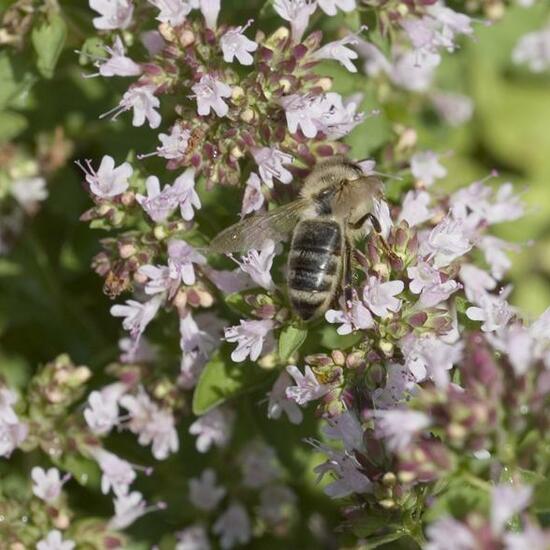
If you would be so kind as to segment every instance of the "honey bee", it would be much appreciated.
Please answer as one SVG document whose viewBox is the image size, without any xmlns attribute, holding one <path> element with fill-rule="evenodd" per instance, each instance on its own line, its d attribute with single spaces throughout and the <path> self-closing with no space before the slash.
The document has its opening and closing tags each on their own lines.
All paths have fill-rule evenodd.
<svg viewBox="0 0 550 550">
<path fill-rule="evenodd" d="M 342 157 L 335 157 L 318 164 L 306 178 L 297 200 L 268 212 L 256 214 L 225 229 L 214 238 L 209 248 L 213 252 L 226 253 L 247 251 L 253 248 L 259 249 L 267 238 L 278 242 L 291 236 L 287 275 L 288 294 L 294 312 L 304 321 L 316 318 L 323 314 L 342 290 L 347 301 L 351 300 L 352 292 L 351 261 L 354 243 L 360 235 L 365 223 L 370 220 L 375 231 L 380 232 L 380 225 L 373 213 L 375 201 L 383 197 L 382 181 L 374 176 L 365 176 L 360 166 Z"/>
</svg>

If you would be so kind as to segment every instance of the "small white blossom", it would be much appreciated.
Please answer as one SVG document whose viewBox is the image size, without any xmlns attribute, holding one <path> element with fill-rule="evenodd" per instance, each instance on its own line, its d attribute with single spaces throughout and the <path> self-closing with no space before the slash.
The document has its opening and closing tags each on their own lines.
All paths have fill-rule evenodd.
<svg viewBox="0 0 550 550">
<path fill-rule="evenodd" d="M 464 284 L 465 293 L 469 301 L 476 303 L 490 291 L 495 289 L 497 282 L 491 275 L 482 269 L 472 264 L 463 264 L 460 269 L 460 278 Z"/>
<path fill-rule="evenodd" d="M 523 550 L 527 549 L 532 550 L 547 550 L 550 546 L 550 531 L 547 529 L 543 529 L 529 522 L 524 528 L 523 532 L 506 532 L 503 536 L 505 550 Z"/>
<path fill-rule="evenodd" d="M 13 423 L 18 423 L 18 418 L 13 408 L 17 401 L 17 396 L 15 392 L 6 387 L 0 387 L 0 422 Z"/>
<path fill-rule="evenodd" d="M 235 58 L 243 65 L 251 65 L 254 59 L 250 52 L 255 52 L 258 46 L 254 41 L 247 38 L 244 33 L 248 25 L 231 29 L 224 34 L 220 39 L 220 44 L 225 62 L 231 63 Z"/>
<path fill-rule="evenodd" d="M 422 243 L 421 249 L 421 253 L 429 254 L 435 268 L 441 268 L 448 265 L 471 250 L 472 245 L 465 232 L 465 227 L 461 220 L 454 220 L 448 216 L 432 229 L 425 242 Z"/>
<path fill-rule="evenodd" d="M 165 134 L 163 133 L 159 134 L 159 139 L 162 145 L 157 148 L 157 154 L 161 157 L 170 160 L 174 160 L 181 159 L 187 150 L 188 143 L 191 133 L 189 130 L 182 128 L 178 123 L 172 127 L 170 134 Z"/>
<path fill-rule="evenodd" d="M 325 319 L 330 323 L 342 323 L 337 330 L 338 334 L 343 335 L 350 334 L 352 331 L 360 329 L 368 329 L 374 327 L 374 321 L 368 308 L 359 300 L 353 299 L 350 304 L 342 304 L 342 309 L 338 310 L 328 309 L 325 314 Z"/>
<path fill-rule="evenodd" d="M 512 53 L 512 59 L 515 64 L 526 64 L 532 72 L 539 73 L 550 70 L 550 26 L 538 31 L 529 33 L 521 37 L 514 49 Z"/>
<path fill-rule="evenodd" d="M 141 74 L 142 70 L 139 64 L 135 63 L 132 59 L 126 56 L 124 45 L 120 37 L 116 36 L 112 47 L 105 46 L 105 49 L 109 55 L 108 59 L 98 61 L 94 64 L 99 68 L 99 74 L 104 77 L 111 77 L 115 76 L 124 77 L 137 76 Z"/>
<path fill-rule="evenodd" d="M 469 319 L 482 322 L 481 329 L 484 332 L 491 332 L 496 331 L 506 326 L 514 313 L 512 308 L 504 298 L 490 295 L 484 295 L 479 298 L 479 307 L 470 307 L 466 310 L 466 314 Z"/>
<path fill-rule="evenodd" d="M 26 438 L 28 434 L 28 425 L 18 421 L 13 423 L 9 422 L 0 421 L 0 457 L 4 457 L 9 458 L 11 454 Z"/>
<path fill-rule="evenodd" d="M 243 196 L 241 210 L 241 218 L 251 213 L 261 209 L 264 204 L 265 200 L 261 187 L 261 180 L 255 172 L 252 172 L 248 178 Z"/>
<path fill-rule="evenodd" d="M 187 1 L 183 0 L 147 0 L 152 4 L 157 7 L 160 11 L 156 18 L 160 22 L 168 24 L 172 26 L 179 26 L 185 21 L 186 17 L 191 11 L 191 7 Z"/>
<path fill-rule="evenodd" d="M 250 520 L 245 508 L 239 502 L 233 502 L 230 506 L 217 520 L 213 526 L 213 532 L 220 537 L 220 545 L 222 549 L 227 550 L 237 545 L 245 545 L 250 541 L 252 534 Z"/>
<path fill-rule="evenodd" d="M 265 147 L 261 148 L 256 148 L 251 151 L 258 166 L 259 174 L 262 180 L 269 188 L 273 188 L 273 178 L 277 179 L 283 183 L 287 184 L 292 181 L 292 175 L 290 171 L 284 168 L 283 164 L 291 164 L 293 160 L 292 156 L 274 147 Z"/>
<path fill-rule="evenodd" d="M 251 361 L 256 361 L 260 356 L 266 344 L 266 340 L 273 329 L 273 320 L 241 320 L 240 325 L 229 327 L 225 329 L 225 341 L 233 343 L 237 343 L 237 348 L 231 353 L 231 359 L 235 362 L 242 362 L 249 356 Z"/>
<path fill-rule="evenodd" d="M 273 240 L 267 239 L 263 244 L 260 250 L 251 249 L 246 256 L 244 256 L 237 262 L 242 270 L 249 275 L 256 284 L 267 290 L 271 290 L 275 287 L 270 273 L 275 255 L 275 244 Z"/>
<path fill-rule="evenodd" d="M 406 366 L 399 364 L 389 364 L 387 369 L 388 375 L 385 387 L 375 389 L 372 395 L 374 406 L 378 409 L 391 409 L 396 407 L 406 399 L 407 395 L 413 393 L 416 382 L 414 376 Z"/>
<path fill-rule="evenodd" d="M 502 532 L 507 522 L 515 515 L 523 510 L 529 505 L 532 496 L 533 488 L 525 485 L 510 485 L 500 484 L 492 488 L 491 495 L 491 525 L 493 532 L 497 534 Z"/>
<path fill-rule="evenodd" d="M 430 524 L 426 529 L 428 540 L 424 550 L 475 550 L 479 548 L 476 538 L 470 529 L 463 523 L 451 517 L 443 517 Z"/>
<path fill-rule="evenodd" d="M 491 275 L 497 280 L 501 280 L 510 268 L 512 264 L 508 256 L 504 251 L 507 250 L 519 252 L 522 248 L 518 245 L 511 243 L 490 235 L 484 235 L 477 244 L 478 248 L 483 251 L 485 260 L 490 267 Z"/>
<path fill-rule="evenodd" d="M 101 17 L 95 17 L 93 20 L 94 27 L 99 30 L 109 30 L 124 29 L 128 28 L 132 21 L 133 12 L 134 8 L 132 0 L 89 0 L 90 8 L 99 13 Z"/>
<path fill-rule="evenodd" d="M 332 16 L 336 15 L 338 9 L 339 9 L 345 12 L 349 12 L 353 11 L 356 7 L 356 0 L 316 0 L 319 6 L 327 15 Z"/>
<path fill-rule="evenodd" d="M 331 390 L 331 386 L 326 384 L 320 384 L 312 371 L 310 366 L 306 365 L 303 375 L 295 365 L 286 366 L 286 370 L 292 377 L 297 385 L 286 387 L 286 397 L 292 400 L 301 406 L 305 405 L 311 401 L 316 400 L 327 394 Z"/>
<path fill-rule="evenodd" d="M 432 151 L 425 151 L 423 152 L 415 153 L 412 157 L 410 162 L 411 166 L 411 171 L 414 177 L 424 183 L 425 185 L 430 186 L 434 183 L 436 179 L 444 178 L 447 174 L 447 170 L 439 161 L 439 155 Z"/>
<path fill-rule="evenodd" d="M 398 221 L 406 221 L 410 227 L 413 227 L 421 224 L 427 221 L 432 217 L 433 213 L 429 206 L 431 199 L 430 195 L 425 191 L 413 191 L 408 192 L 404 197 L 401 211 L 399 215 Z"/>
<path fill-rule="evenodd" d="M 471 119 L 474 111 L 474 103 L 470 97 L 460 94 L 449 92 L 440 92 L 434 92 L 431 96 L 431 100 L 434 108 L 443 121 L 452 126 L 456 127 L 466 123 Z"/>
<path fill-rule="evenodd" d="M 292 380 L 286 370 L 282 370 L 269 394 L 268 411 L 268 418 L 273 419 L 279 419 L 284 411 L 291 423 L 296 424 L 300 424 L 303 419 L 303 414 L 296 402 L 290 399 L 286 395 L 286 389 L 292 385 Z"/>
<path fill-rule="evenodd" d="M 125 385 L 121 383 L 114 383 L 104 388 L 100 391 L 92 391 L 88 398 L 88 405 L 84 411 L 84 416 L 87 424 L 91 431 L 98 435 L 104 435 L 110 432 L 113 427 L 118 424 L 118 417 L 119 413 L 118 402 L 125 391 Z"/>
<path fill-rule="evenodd" d="M 206 26 L 211 29 L 215 29 L 220 9 L 220 0 L 199 0 L 199 7 L 202 14 L 205 20 Z"/>
<path fill-rule="evenodd" d="M 242 482 L 244 486 L 251 488 L 258 488 L 266 485 L 278 479 L 281 474 L 274 449 L 261 441 L 254 441 L 249 443 L 240 456 L 240 466 L 243 478 Z"/>
<path fill-rule="evenodd" d="M 290 488 L 283 485 L 270 485 L 262 489 L 260 493 L 260 504 L 257 510 L 258 515 L 269 524 L 275 526 L 285 519 L 291 513 L 293 505 L 296 503 L 296 495 Z"/>
<path fill-rule="evenodd" d="M 363 299 L 365 303 L 374 314 L 381 317 L 385 317 L 389 316 L 391 312 L 396 313 L 401 307 L 401 300 L 394 297 L 405 289 L 403 281 L 390 281 L 382 283 L 374 276 L 370 276 L 368 282 L 363 291 Z"/>
<path fill-rule="evenodd" d="M 136 478 L 136 473 L 129 462 L 103 449 L 97 449 L 93 451 L 94 457 L 97 461 L 103 475 L 101 477 L 101 492 L 105 495 L 112 489 L 115 495 L 126 495 L 131 485 Z"/>
<path fill-rule="evenodd" d="M 26 211 L 31 212 L 36 209 L 37 205 L 48 197 L 48 192 L 46 180 L 41 177 L 33 177 L 29 178 L 20 178 L 15 180 L 10 187 L 10 191 L 13 196 Z"/>
<path fill-rule="evenodd" d="M 93 168 L 90 161 L 86 160 L 86 166 L 77 163 L 84 172 L 86 181 L 90 187 L 90 191 L 95 195 L 101 198 L 109 198 L 117 196 L 123 193 L 128 189 L 129 185 L 128 179 L 132 176 L 133 170 L 130 164 L 126 162 L 115 168 L 115 161 L 111 156 L 105 155 L 102 159 L 97 173 Z"/>
<path fill-rule="evenodd" d="M 182 240 L 172 239 L 168 242 L 168 265 L 170 279 L 179 280 L 186 285 L 193 285 L 196 279 L 193 264 L 202 265 L 206 264 L 206 258 L 195 250 L 194 248 Z"/>
<path fill-rule="evenodd" d="M 211 550 L 211 546 L 207 534 L 206 529 L 201 525 L 193 525 L 181 531 L 176 534 L 177 540 L 175 550 Z"/>
<path fill-rule="evenodd" d="M 431 422 L 429 417 L 423 413 L 419 411 L 394 409 L 395 410 L 383 410 L 371 411 L 376 420 L 376 427 L 382 437 L 385 439 L 388 449 L 393 452 L 399 452 L 405 450 L 411 443 L 415 435 L 429 426 Z"/>
<path fill-rule="evenodd" d="M 364 450 L 364 431 L 360 422 L 355 413 L 347 410 L 337 416 L 327 419 L 328 425 L 324 427 L 323 432 L 327 438 L 342 442 L 346 451 L 351 452 Z"/>
<path fill-rule="evenodd" d="M 275 0 L 273 6 L 278 15 L 290 23 L 292 38 L 295 42 L 300 42 L 309 23 L 310 16 L 315 12 L 317 5 L 314 0 Z"/>
<path fill-rule="evenodd" d="M 353 73 L 357 72 L 357 69 L 351 61 L 358 58 L 358 53 L 354 50 L 345 46 L 349 44 L 356 44 L 358 40 L 355 35 L 351 35 L 337 41 L 326 44 L 314 53 L 313 58 L 316 59 L 332 59 L 337 61 L 349 71 Z"/>
<path fill-rule="evenodd" d="M 147 120 L 150 127 L 154 129 L 159 127 L 161 120 L 161 116 L 156 110 L 160 104 L 160 100 L 155 95 L 156 87 L 151 85 L 134 85 L 125 92 L 118 106 L 110 111 L 100 116 L 100 119 L 111 114 L 113 121 L 122 113 L 133 109 L 133 115 L 132 124 L 136 127 L 142 126 Z"/>
<path fill-rule="evenodd" d="M 156 510 L 165 509 L 166 503 L 160 502 L 155 506 L 151 506 L 147 507 L 146 503 L 143 499 L 143 495 L 139 492 L 135 491 L 128 494 L 118 495 L 114 500 L 115 514 L 108 523 L 108 528 L 116 530 L 123 530 L 132 524 L 138 518 L 151 511 Z"/>
<path fill-rule="evenodd" d="M 224 102 L 224 98 L 229 98 L 232 94 L 232 90 L 230 86 L 210 75 L 204 74 L 198 83 L 194 84 L 191 88 L 195 94 L 199 115 L 204 116 L 209 115 L 212 109 L 220 118 L 226 116 L 229 111 L 228 104 Z"/>
<path fill-rule="evenodd" d="M 60 475 L 60 471 L 56 468 L 50 468 L 47 471 L 40 467 L 34 467 L 31 471 L 31 477 L 33 481 L 33 494 L 47 503 L 51 503 L 56 501 L 60 495 L 64 483 L 69 479 L 70 475 L 69 475 L 62 479 Z"/>
<path fill-rule="evenodd" d="M 197 419 L 189 428 L 189 433 L 198 436 L 196 442 L 196 447 L 199 452 L 204 453 L 208 451 L 212 445 L 223 448 L 227 445 L 231 437 L 235 415 L 233 411 L 224 407 L 217 407 Z"/>
<path fill-rule="evenodd" d="M 189 482 L 189 498 L 194 507 L 204 511 L 210 511 L 214 510 L 225 495 L 227 491 L 222 487 L 216 485 L 216 472 L 212 469 L 207 467 L 201 474 L 200 478 L 191 478 Z"/>
<path fill-rule="evenodd" d="M 123 317 L 123 328 L 129 332 L 134 341 L 138 341 L 148 325 L 155 317 L 162 303 L 163 296 L 155 296 L 146 302 L 142 303 L 132 300 L 127 300 L 125 305 L 115 305 L 110 308 L 110 314 L 116 317 Z"/>
<path fill-rule="evenodd" d="M 64 539 L 61 532 L 58 530 L 52 530 L 48 532 L 45 538 L 41 539 L 36 545 L 36 550 L 73 550 L 75 547 L 75 542 L 69 539 Z"/>
</svg>

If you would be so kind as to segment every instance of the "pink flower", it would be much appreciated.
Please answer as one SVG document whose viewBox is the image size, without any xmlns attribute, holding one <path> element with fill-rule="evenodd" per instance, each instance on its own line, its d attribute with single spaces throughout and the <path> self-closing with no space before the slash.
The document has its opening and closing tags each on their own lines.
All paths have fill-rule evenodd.
<svg viewBox="0 0 550 550">
<path fill-rule="evenodd" d="M 84 410 L 84 416 L 87 424 L 92 432 L 98 435 L 105 435 L 110 432 L 113 427 L 118 424 L 118 419 L 119 413 L 118 402 L 126 390 L 126 385 L 120 383 L 114 383 L 104 387 L 101 391 L 92 391 L 88 398 L 88 405 Z"/>
<path fill-rule="evenodd" d="M 254 249 L 250 250 L 247 255 L 243 257 L 237 262 L 242 270 L 249 275 L 256 284 L 267 290 L 273 290 L 274 284 L 270 272 L 275 255 L 275 245 L 274 241 L 267 239 L 263 244 L 259 251 Z"/>
<path fill-rule="evenodd" d="M 216 485 L 216 474 L 213 469 L 208 468 L 202 471 L 200 478 L 191 478 L 189 481 L 189 499 L 194 507 L 203 511 L 210 511 L 214 510 L 225 495 L 227 491 L 222 487 Z"/>
<path fill-rule="evenodd" d="M 350 48 L 345 46 L 349 44 L 355 44 L 359 41 L 355 35 L 350 35 L 337 41 L 326 44 L 314 53 L 312 57 L 319 60 L 326 59 L 332 59 L 337 61 L 349 71 L 353 73 L 357 72 L 357 69 L 351 61 L 358 58 L 358 53 Z"/>
<path fill-rule="evenodd" d="M 125 55 L 125 49 L 122 41 L 120 37 L 116 36 L 112 47 L 105 46 L 105 49 L 110 56 L 108 59 L 97 62 L 96 65 L 99 69 L 99 74 L 104 77 L 109 77 L 118 76 L 123 77 L 136 76 L 142 73 L 141 67 L 131 59 Z"/>
<path fill-rule="evenodd" d="M 430 195 L 425 191 L 410 191 L 404 196 L 402 208 L 398 220 L 399 221 L 405 220 L 411 228 L 421 224 L 429 220 L 434 215 L 428 205 L 431 201 Z"/>
<path fill-rule="evenodd" d="M 193 435 L 197 435 L 196 448 L 200 453 L 204 453 L 208 451 L 213 444 L 222 448 L 226 446 L 231 438 L 235 414 L 232 410 L 225 407 L 217 407 L 197 419 L 189 428 L 189 433 Z"/>
<path fill-rule="evenodd" d="M 182 128 L 178 123 L 172 127 L 170 135 L 162 133 L 158 135 L 162 145 L 157 148 L 157 155 L 169 160 L 177 160 L 182 158 L 187 149 L 189 139 L 191 134 L 189 130 Z"/>
<path fill-rule="evenodd" d="M 460 278 L 464 284 L 466 296 L 470 301 L 476 303 L 491 290 L 495 289 L 497 283 L 493 277 L 485 271 L 472 264 L 463 264 L 460 269 Z"/>
<path fill-rule="evenodd" d="M 204 74 L 198 83 L 194 84 L 191 88 L 195 94 L 199 115 L 204 116 L 209 115 L 212 109 L 220 118 L 226 116 L 229 111 L 229 106 L 222 100 L 232 96 L 232 90 L 230 86 L 210 75 Z"/>
<path fill-rule="evenodd" d="M 530 503 L 533 491 L 533 487 L 521 485 L 507 485 L 501 484 L 492 488 L 491 495 L 491 525 L 493 532 L 497 534 L 502 532 L 506 524 L 512 517 L 526 508 Z"/>
<path fill-rule="evenodd" d="M 292 379 L 284 369 L 278 377 L 269 395 L 268 410 L 268 418 L 273 419 L 279 419 L 284 411 L 290 422 L 294 424 L 300 424 L 303 419 L 303 414 L 296 402 L 290 399 L 286 395 L 286 390 L 292 383 Z"/>
<path fill-rule="evenodd" d="M 179 206 L 171 185 L 166 185 L 161 192 L 159 179 L 155 176 L 149 176 L 145 182 L 147 196 L 140 194 L 136 194 L 136 200 L 142 207 L 152 220 L 158 223 L 165 221 L 174 211 Z"/>
<path fill-rule="evenodd" d="M 368 282 L 363 291 L 363 299 L 365 303 L 374 314 L 383 317 L 389 316 L 391 312 L 396 313 L 401 307 L 401 300 L 394 297 L 404 291 L 404 283 L 401 281 L 390 281 L 382 283 L 374 276 L 370 276 Z"/>
<path fill-rule="evenodd" d="M 432 94 L 431 98 L 434 108 L 440 117 L 448 124 L 456 127 L 464 124 L 470 120 L 474 111 L 474 104 L 470 97 L 461 94 L 439 91 Z"/>
<path fill-rule="evenodd" d="M 150 511 L 161 510 L 166 508 L 165 502 L 160 502 L 152 506 L 147 506 L 141 493 L 135 491 L 128 494 L 117 495 L 114 501 L 115 514 L 108 523 L 108 528 L 115 530 L 122 530 L 128 527 L 137 519 Z"/>
<path fill-rule="evenodd" d="M 338 9 L 339 9 L 345 12 L 350 12 L 356 8 L 356 0 L 316 0 L 319 6 L 327 15 L 332 16 L 336 15 Z"/>
<path fill-rule="evenodd" d="M 252 535 L 251 524 L 250 520 L 245 508 L 238 502 L 233 502 L 229 507 L 215 522 L 212 529 L 214 533 L 220 536 L 220 545 L 223 550 L 228 550 L 237 545 L 246 545 L 250 540 Z"/>
<path fill-rule="evenodd" d="M 483 251 L 485 260 L 490 267 L 491 275 L 497 280 L 501 280 L 512 265 L 510 260 L 504 250 L 521 251 L 521 246 L 511 243 L 490 235 L 484 235 L 479 241 L 477 245 L 479 249 Z"/>
<path fill-rule="evenodd" d="M 86 160 L 86 166 L 76 163 L 85 172 L 85 181 L 89 184 L 91 192 L 98 197 L 103 198 L 109 198 L 117 196 L 123 193 L 128 189 L 129 185 L 128 179 L 132 176 L 133 170 L 130 164 L 126 162 L 115 168 L 115 161 L 111 156 L 104 155 L 97 172 L 92 168 L 91 161 Z"/>
<path fill-rule="evenodd" d="M 0 420 L 0 457 L 9 457 L 14 450 L 26 439 L 29 431 L 28 425 L 16 419 L 15 422 Z"/>
<path fill-rule="evenodd" d="M 173 239 L 168 242 L 168 259 L 169 275 L 172 280 L 181 280 L 182 284 L 192 285 L 196 282 L 193 264 L 202 265 L 206 264 L 206 258 L 199 253 L 191 246 L 182 240 Z"/>
<path fill-rule="evenodd" d="M 111 307 L 110 314 L 116 317 L 123 317 L 123 328 L 129 332 L 134 340 L 138 340 L 143 333 L 148 324 L 154 319 L 163 301 L 163 296 L 156 296 L 144 303 L 141 303 L 134 300 L 127 300 L 125 305 L 116 305 Z"/>
<path fill-rule="evenodd" d="M 255 172 L 252 172 L 247 180 L 242 202 L 241 213 L 241 218 L 249 214 L 262 208 L 265 201 L 265 199 L 261 189 L 261 180 Z"/>
<path fill-rule="evenodd" d="M 428 541 L 424 550 L 476 550 L 479 548 L 478 541 L 468 526 L 453 518 L 449 517 L 444 517 L 427 526 Z"/>
<path fill-rule="evenodd" d="M 292 173 L 282 166 L 285 164 L 291 164 L 293 160 L 292 156 L 275 148 L 262 147 L 253 149 L 252 153 L 258 166 L 259 174 L 262 180 L 269 188 L 273 188 L 273 178 L 276 178 L 283 183 L 287 184 L 292 181 Z"/>
<path fill-rule="evenodd" d="M 361 301 L 354 299 L 351 303 L 346 305 L 342 304 L 342 309 L 338 310 L 328 309 L 325 314 L 325 319 L 330 323 L 342 323 L 337 330 L 338 334 L 343 335 L 350 334 L 353 330 L 362 329 L 368 329 L 374 327 L 374 321 L 370 312 Z"/>
<path fill-rule="evenodd" d="M 132 17 L 134 8 L 132 0 L 89 0 L 89 4 L 92 9 L 101 15 L 93 19 L 94 27 L 99 30 L 106 30 L 125 29 L 129 27 L 132 21 Z"/>
<path fill-rule="evenodd" d="M 393 410 L 382 410 L 372 411 L 372 414 L 376 420 L 376 427 L 380 434 L 385 439 L 387 447 L 390 451 L 399 453 L 409 447 L 415 436 L 430 425 L 430 418 L 422 412 L 411 410 L 395 409 Z"/>
<path fill-rule="evenodd" d="M 454 220 L 448 216 L 441 221 L 438 225 L 434 227 L 428 236 L 426 241 L 421 244 L 421 254 L 429 254 L 435 268 L 441 268 L 446 266 L 465 254 L 473 247 L 466 233 L 466 228 L 461 220 Z"/>
<path fill-rule="evenodd" d="M 205 20 L 206 26 L 211 29 L 215 29 L 220 9 L 220 0 L 199 0 L 199 8 L 202 13 Z"/>
<path fill-rule="evenodd" d="M 315 12 L 317 6 L 315 1 L 305 0 L 275 0 L 273 6 L 278 15 L 290 23 L 293 42 L 300 42 L 308 25 L 310 16 Z"/>
<path fill-rule="evenodd" d="M 337 416 L 327 419 L 328 425 L 324 427 L 323 432 L 327 438 L 342 442 L 346 451 L 352 453 L 355 451 L 365 451 L 364 438 L 364 430 L 356 414 L 347 410 Z"/>
<path fill-rule="evenodd" d="M 33 467 L 31 471 L 31 475 L 33 482 L 33 494 L 47 503 L 52 503 L 56 501 L 60 495 L 63 485 L 70 477 L 70 475 L 65 476 L 62 480 L 59 470 L 56 468 L 50 468 L 47 471 L 40 467 Z"/>
<path fill-rule="evenodd" d="M 439 155 L 432 151 L 425 151 L 414 154 L 410 161 L 411 167 L 411 171 L 414 177 L 424 183 L 425 185 L 430 186 L 438 179 L 445 177 L 448 174 L 446 168 L 439 163 Z"/>
<path fill-rule="evenodd" d="M 513 315 L 513 310 L 506 300 L 500 297 L 489 295 L 484 295 L 478 298 L 479 307 L 470 307 L 466 310 L 466 314 L 469 319 L 482 322 L 481 329 L 484 332 L 491 332 L 496 331 L 506 326 Z"/>
<path fill-rule="evenodd" d="M 427 262 L 423 261 L 419 261 L 415 266 L 407 268 L 407 274 L 411 281 L 409 285 L 410 290 L 415 294 L 419 294 L 425 290 L 437 285 L 441 284 L 441 276 L 440 272 Z"/>
<path fill-rule="evenodd" d="M 541 73 L 550 69 L 550 26 L 540 30 L 526 34 L 520 38 L 512 53 L 512 59 L 515 64 L 526 64 L 531 71 L 537 73 Z"/>
<path fill-rule="evenodd" d="M 92 452 L 102 471 L 101 489 L 103 494 L 108 494 L 111 488 L 116 495 L 124 495 L 128 493 L 129 487 L 136 478 L 136 474 L 131 464 L 112 453 L 100 448 L 92 450 Z"/>
<path fill-rule="evenodd" d="M 290 386 L 286 388 L 286 397 L 292 400 L 301 406 L 306 404 L 311 401 L 316 400 L 327 394 L 331 389 L 331 385 L 320 384 L 310 367 L 306 365 L 303 375 L 295 365 L 286 366 L 286 370 L 294 379 L 296 386 Z"/>
<path fill-rule="evenodd" d="M 241 26 L 228 30 L 220 39 L 220 44 L 225 62 L 231 63 L 235 58 L 243 65 L 250 65 L 253 63 L 254 59 L 250 52 L 256 51 L 258 46 L 255 42 L 247 38 L 243 33 L 252 21 L 249 21 L 246 26 Z"/>
<path fill-rule="evenodd" d="M 134 85 L 128 89 L 123 96 L 118 106 L 108 112 L 101 115 L 100 119 L 111 114 L 113 121 L 123 112 L 133 109 L 133 117 L 132 124 L 137 127 L 142 126 L 147 120 L 151 128 L 157 128 L 160 124 L 162 118 L 156 110 L 160 104 L 159 98 L 155 96 L 156 87 L 151 85 L 140 86 Z"/>
<path fill-rule="evenodd" d="M 191 10 L 189 3 L 184 0 L 147 0 L 152 4 L 157 7 L 160 11 L 156 18 L 160 22 L 168 24 L 172 26 L 178 26 L 182 24 Z"/>
<path fill-rule="evenodd" d="M 243 362 L 249 355 L 251 361 L 256 361 L 264 349 L 266 340 L 273 329 L 273 321 L 269 320 L 241 320 L 240 325 L 229 327 L 225 329 L 225 341 L 233 343 L 237 343 L 237 348 L 231 353 L 231 359 L 235 362 Z"/>
<path fill-rule="evenodd" d="M 58 530 L 52 530 L 48 532 L 45 538 L 40 540 L 36 545 L 36 550 L 73 550 L 75 547 L 75 542 L 69 539 L 63 539 L 62 533 Z"/>
</svg>

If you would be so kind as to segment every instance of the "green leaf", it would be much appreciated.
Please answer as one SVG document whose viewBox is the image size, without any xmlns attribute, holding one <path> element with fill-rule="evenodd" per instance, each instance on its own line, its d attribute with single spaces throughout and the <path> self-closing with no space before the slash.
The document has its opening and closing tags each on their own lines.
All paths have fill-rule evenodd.
<svg viewBox="0 0 550 550">
<path fill-rule="evenodd" d="M 23 115 L 13 112 L 5 111 L 0 113 L 0 142 L 6 142 L 11 140 L 16 137 L 26 129 L 28 125 L 28 121 Z"/>
<path fill-rule="evenodd" d="M 47 20 L 34 27 L 31 36 L 32 43 L 37 57 L 36 64 L 38 70 L 42 76 L 49 79 L 53 77 L 54 70 L 66 40 L 67 34 L 67 27 L 65 21 L 60 15 L 55 14 L 50 16 Z"/>
<path fill-rule="evenodd" d="M 348 349 L 358 343 L 363 339 L 363 335 L 359 332 L 353 333 L 346 335 L 339 335 L 336 328 L 332 326 L 325 326 L 320 333 L 320 346 L 333 350 L 337 349 L 342 350 Z"/>
<path fill-rule="evenodd" d="M 300 348 L 306 339 L 308 332 L 306 328 L 289 325 L 282 329 L 279 339 L 279 356 L 282 361 L 285 362 Z"/>
<path fill-rule="evenodd" d="M 0 277 L 14 276 L 21 273 L 21 267 L 18 263 L 5 259 L 0 258 Z M 0 122 L 1 120 L 1 113 L 0 115 Z"/>
<path fill-rule="evenodd" d="M 71 473 L 76 481 L 83 486 L 90 487 L 95 489 L 99 487 L 101 474 L 98 464 L 94 461 L 78 454 L 70 453 L 57 457 L 54 455 L 49 455 L 52 462 L 61 469 L 70 473 Z"/>
<path fill-rule="evenodd" d="M 359 538 L 366 538 L 383 529 L 391 528 L 392 526 L 397 527 L 398 523 L 393 523 L 391 522 L 397 518 L 390 512 L 386 512 L 382 510 L 374 509 L 368 511 L 368 513 L 358 519 L 352 520 L 351 527 L 354 534 Z"/>
<path fill-rule="evenodd" d="M 192 407 L 194 414 L 201 415 L 230 399 L 255 389 L 265 381 L 270 375 L 269 371 L 263 370 L 255 364 L 248 362 L 235 364 L 229 357 L 230 352 L 229 348 L 224 346 L 221 350 L 215 353 L 211 360 L 207 363 L 202 372 L 194 392 Z"/>
<path fill-rule="evenodd" d="M 546 480 L 543 482 L 538 484 L 535 488 L 533 499 L 533 510 L 537 513 L 550 513 L 550 480 Z"/>
<path fill-rule="evenodd" d="M 7 50 L 0 53 L 0 109 L 3 109 L 11 103 L 16 97 L 29 89 L 37 78 L 27 71 L 26 63 L 20 58 L 13 59 L 9 56 Z"/>
</svg>

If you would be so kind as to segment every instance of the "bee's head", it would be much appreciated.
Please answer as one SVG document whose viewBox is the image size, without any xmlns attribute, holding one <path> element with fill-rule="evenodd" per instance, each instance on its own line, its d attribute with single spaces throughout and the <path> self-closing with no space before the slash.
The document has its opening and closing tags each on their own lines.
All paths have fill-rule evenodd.
<svg viewBox="0 0 550 550">
<path fill-rule="evenodd" d="M 323 161 L 317 164 L 305 180 L 301 193 L 302 197 L 307 198 L 313 198 L 323 192 L 331 188 L 336 192 L 340 186 L 345 186 L 348 182 L 355 181 L 363 177 L 363 173 L 360 167 L 344 157 L 338 156 Z"/>
</svg>

